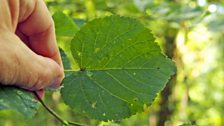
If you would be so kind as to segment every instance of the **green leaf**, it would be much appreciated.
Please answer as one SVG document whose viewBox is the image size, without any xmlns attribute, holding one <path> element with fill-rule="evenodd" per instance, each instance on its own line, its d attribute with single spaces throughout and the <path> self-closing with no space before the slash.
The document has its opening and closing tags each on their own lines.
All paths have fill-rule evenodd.
<svg viewBox="0 0 224 126">
<path fill-rule="evenodd" d="M 70 61 L 69 60 L 67 56 L 64 51 L 60 48 L 59 47 L 59 52 L 60 50 L 61 57 L 63 64 L 65 70 L 70 69 L 71 69 Z"/>
<path fill-rule="evenodd" d="M 75 23 L 78 27 L 80 27 L 85 24 L 86 20 L 76 18 L 73 19 Z"/>
<path fill-rule="evenodd" d="M 79 29 L 78 27 L 71 18 L 67 16 L 61 12 L 57 12 L 53 15 L 53 19 L 55 24 L 56 36 L 62 36 L 73 37 L 75 34 Z"/>
<path fill-rule="evenodd" d="M 34 97 L 31 93 L 24 90 L 13 87 L 0 86 L 0 110 L 12 110 L 20 113 L 27 117 L 33 117 L 36 112 L 37 106 L 38 106 L 38 102 L 34 99 Z"/>
<path fill-rule="evenodd" d="M 94 20 L 84 25 L 76 34 L 71 43 L 71 50 L 74 58 L 79 65 L 80 71 L 69 72 L 69 75 L 63 80 L 64 87 L 61 91 L 64 102 L 75 110 L 88 116 L 100 120 L 119 120 L 123 118 L 129 117 L 137 112 L 142 112 L 145 106 L 149 106 L 153 101 L 157 95 L 165 86 L 168 80 L 175 72 L 175 66 L 173 62 L 162 54 L 158 45 L 154 42 L 155 40 L 149 29 L 145 28 L 140 22 L 132 18 L 115 16 L 112 16 Z"/>
<path fill-rule="evenodd" d="M 185 123 L 178 126 L 198 126 L 191 123 Z"/>
</svg>

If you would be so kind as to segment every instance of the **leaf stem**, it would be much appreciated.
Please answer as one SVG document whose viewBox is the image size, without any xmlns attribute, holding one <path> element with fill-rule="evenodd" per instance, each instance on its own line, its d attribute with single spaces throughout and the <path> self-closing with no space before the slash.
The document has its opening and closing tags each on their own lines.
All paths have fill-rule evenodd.
<svg viewBox="0 0 224 126">
<path fill-rule="evenodd" d="M 67 121 L 65 120 L 60 116 L 53 110 L 47 106 L 37 93 L 36 91 L 33 91 L 34 94 L 43 107 L 53 116 L 64 125 L 67 126 L 71 125 L 76 126 L 86 126 L 86 125 L 74 122 Z"/>
</svg>

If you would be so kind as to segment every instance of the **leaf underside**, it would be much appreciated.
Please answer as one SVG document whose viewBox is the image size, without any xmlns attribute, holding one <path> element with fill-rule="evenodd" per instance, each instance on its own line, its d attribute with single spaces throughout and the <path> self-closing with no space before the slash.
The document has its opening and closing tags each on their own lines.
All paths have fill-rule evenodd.
<svg viewBox="0 0 224 126">
<path fill-rule="evenodd" d="M 158 45 L 154 42 L 155 40 L 151 32 L 138 21 L 133 18 L 114 16 L 96 19 L 84 25 L 76 34 L 71 43 L 71 47 L 72 55 L 79 65 L 80 71 L 73 72 L 69 72 L 63 82 L 64 89 L 63 87 L 61 91 L 64 102 L 76 111 L 95 119 L 102 120 L 118 120 L 129 117 L 137 112 L 142 112 L 145 105 L 149 106 L 153 101 L 157 95 L 164 87 L 171 75 L 175 74 L 175 66 L 173 62 L 162 54 Z"/>
<path fill-rule="evenodd" d="M 36 101 L 31 93 L 26 91 L 22 89 L 20 89 L 13 87 L 0 86 L 0 110 L 12 110 L 17 112 L 20 113 L 26 117 L 30 118 L 34 116 L 38 107 L 38 102 Z"/>
</svg>

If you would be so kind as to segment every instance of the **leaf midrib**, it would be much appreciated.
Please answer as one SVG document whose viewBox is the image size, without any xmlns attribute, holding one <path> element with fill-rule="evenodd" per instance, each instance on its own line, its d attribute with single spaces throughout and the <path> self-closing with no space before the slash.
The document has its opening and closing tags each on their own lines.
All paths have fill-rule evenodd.
<svg viewBox="0 0 224 126">
<path fill-rule="evenodd" d="M 111 68 L 99 69 L 95 69 L 87 68 L 86 70 L 85 68 L 83 72 L 88 71 L 103 71 L 116 70 L 150 70 L 159 69 L 157 68 Z M 64 70 L 64 72 L 78 72 L 83 71 L 81 69 L 79 70 Z"/>
</svg>

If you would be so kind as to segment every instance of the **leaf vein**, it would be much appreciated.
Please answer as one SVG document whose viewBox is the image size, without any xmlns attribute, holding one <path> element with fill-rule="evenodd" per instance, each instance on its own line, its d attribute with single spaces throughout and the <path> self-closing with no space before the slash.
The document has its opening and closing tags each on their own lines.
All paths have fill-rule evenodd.
<svg viewBox="0 0 224 126">
<path fill-rule="evenodd" d="M 135 91 L 126 86 L 120 81 L 110 73 L 106 71 L 104 72 L 108 75 L 113 79 L 118 82 L 118 84 L 130 91 L 136 94 L 137 94 L 139 93 Z"/>
<path fill-rule="evenodd" d="M 107 89 L 102 86 L 101 85 L 98 81 L 93 79 L 94 78 L 89 77 L 89 79 L 90 79 L 99 87 L 107 92 L 111 95 L 118 99 L 119 99 L 125 102 L 130 104 L 130 102 L 126 101 L 128 100 L 123 99 L 116 95 L 112 93 Z"/>
</svg>

